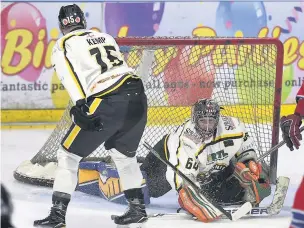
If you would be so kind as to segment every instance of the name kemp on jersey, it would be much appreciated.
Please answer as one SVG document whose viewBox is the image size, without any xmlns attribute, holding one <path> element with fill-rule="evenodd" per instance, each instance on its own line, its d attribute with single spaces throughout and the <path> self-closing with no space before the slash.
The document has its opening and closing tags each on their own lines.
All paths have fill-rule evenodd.
<svg viewBox="0 0 304 228">
<path fill-rule="evenodd" d="M 86 39 L 86 41 L 87 41 L 89 45 L 95 45 L 105 43 L 105 38 L 103 37 L 96 37 L 98 38 L 94 38 Z"/>
</svg>

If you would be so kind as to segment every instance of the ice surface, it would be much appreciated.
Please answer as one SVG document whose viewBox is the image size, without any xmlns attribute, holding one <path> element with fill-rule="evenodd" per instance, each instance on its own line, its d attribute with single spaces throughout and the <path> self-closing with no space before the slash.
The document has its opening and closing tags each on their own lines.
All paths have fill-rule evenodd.
<svg viewBox="0 0 304 228">
<path fill-rule="evenodd" d="M 31 228 L 34 220 L 42 218 L 47 215 L 50 208 L 51 202 L 52 189 L 48 188 L 33 186 L 17 182 L 13 177 L 13 170 L 22 162 L 29 159 L 37 153 L 51 132 L 50 130 L 34 130 L 1 130 L 1 181 L 9 190 L 13 198 L 14 208 L 13 223 L 18 228 Z M 278 175 L 287 176 L 291 178 L 289 191 L 282 211 L 280 215 L 269 218 L 245 218 L 236 222 L 232 222 L 228 220 L 223 220 L 208 224 L 189 220 L 182 218 L 174 217 L 174 219 L 166 218 L 154 218 L 149 220 L 145 225 L 146 228 L 165 228 L 169 227 L 180 228 L 213 227 L 217 228 L 225 226 L 225 228 L 235 228 L 239 227 L 246 228 L 266 227 L 269 228 L 273 227 L 278 228 L 288 227 L 290 220 L 290 209 L 293 202 L 293 197 L 297 187 L 303 177 L 304 169 L 304 146 L 302 145 L 299 151 L 290 152 L 285 146 L 279 151 L 279 156 Z M 110 220 L 110 215 L 124 213 L 125 206 L 108 202 L 97 197 L 87 195 L 80 192 L 75 192 L 67 213 L 67 226 L 73 228 L 113 228 L 117 226 Z M 157 199 L 152 199 L 152 203 L 148 206 L 147 213 L 175 212 L 178 207 L 176 193 L 172 191 L 162 197 Z M 271 198 L 266 198 L 264 204 L 268 203 Z"/>
</svg>

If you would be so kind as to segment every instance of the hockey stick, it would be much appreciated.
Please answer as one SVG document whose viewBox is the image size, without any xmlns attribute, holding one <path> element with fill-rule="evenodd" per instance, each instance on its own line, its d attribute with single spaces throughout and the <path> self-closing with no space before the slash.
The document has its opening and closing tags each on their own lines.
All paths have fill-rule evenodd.
<svg viewBox="0 0 304 228">
<path fill-rule="evenodd" d="M 233 221 L 235 221 L 237 220 L 249 212 L 252 208 L 252 207 L 251 203 L 247 202 L 240 207 L 239 208 L 239 209 L 232 214 L 228 212 L 221 206 L 215 202 L 209 200 L 213 205 L 216 208 L 221 212 L 228 218 Z M 200 188 L 195 184 L 185 175 L 170 163 L 170 162 L 163 159 L 160 156 L 154 149 L 154 148 L 150 146 L 147 142 L 144 142 L 144 146 L 155 156 L 162 162 L 166 165 L 168 166 L 177 174 L 183 179 L 191 185 L 196 191 L 201 193 L 203 195 L 201 192 Z"/>
<path fill-rule="evenodd" d="M 175 217 L 179 218 L 182 216 L 186 219 L 192 218 L 196 220 L 196 218 L 192 215 L 188 213 L 184 212 L 180 212 L 175 213 L 157 213 L 148 215 L 149 218 L 163 217 L 166 218 L 166 217 L 170 218 Z M 267 207 L 254 207 L 243 217 L 265 217 L 270 216 L 272 215 L 268 213 Z M 228 212 L 228 213 L 232 213 L 240 208 L 236 206 L 234 207 L 224 207 L 224 210 Z M 226 216 L 221 216 L 218 218 L 222 219 L 226 219 Z"/>
<path fill-rule="evenodd" d="M 171 219 L 176 217 L 177 219 L 182 217 L 183 218 L 187 219 L 192 218 L 195 220 L 197 219 L 192 215 L 188 213 L 180 212 L 182 213 L 157 213 L 148 215 L 149 218 L 154 218 L 161 217 Z M 253 207 L 247 214 L 242 217 L 266 217 L 271 216 L 273 215 L 269 213 L 267 209 L 267 207 Z M 240 208 L 238 207 L 226 207 L 228 208 L 224 208 L 228 213 L 232 213 Z M 227 219 L 226 216 L 221 216 L 218 218 L 223 219 Z"/>
<path fill-rule="evenodd" d="M 263 155 L 259 157 L 257 161 L 261 161 L 262 160 L 273 152 L 280 148 L 281 147 L 286 143 L 283 139 L 282 141 L 273 147 L 268 151 L 263 154 Z M 303 125 L 300 129 L 300 132 L 303 132 L 304 131 L 304 127 Z"/>
</svg>

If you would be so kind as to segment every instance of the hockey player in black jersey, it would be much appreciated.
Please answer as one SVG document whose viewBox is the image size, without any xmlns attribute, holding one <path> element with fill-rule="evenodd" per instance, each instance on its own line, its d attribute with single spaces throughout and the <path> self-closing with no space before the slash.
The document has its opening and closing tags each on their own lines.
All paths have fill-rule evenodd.
<svg viewBox="0 0 304 228">
<path fill-rule="evenodd" d="M 115 223 L 124 225 L 134 223 L 141 223 L 147 220 L 142 190 L 141 191 L 142 175 L 135 155 L 147 121 L 147 101 L 142 81 L 125 62 L 114 38 L 108 34 L 87 30 L 84 14 L 76 4 L 61 7 L 58 18 L 61 31 L 64 36 L 57 41 L 52 51 L 52 64 L 58 76 L 71 98 L 74 104 L 70 111 L 70 115 L 73 123 L 63 139 L 57 152 L 58 166 L 54 182 L 52 200 L 53 204 L 49 216 L 44 219 L 35 221 L 33 225 L 58 228 L 66 226 L 66 214 L 71 196 L 77 185 L 77 173 L 80 160 L 87 156 L 103 143 L 106 149 L 111 151 L 110 155 L 115 163 L 119 174 L 122 187 L 126 198 L 129 203 L 129 208 L 123 216 L 111 216 Z"/>
</svg>

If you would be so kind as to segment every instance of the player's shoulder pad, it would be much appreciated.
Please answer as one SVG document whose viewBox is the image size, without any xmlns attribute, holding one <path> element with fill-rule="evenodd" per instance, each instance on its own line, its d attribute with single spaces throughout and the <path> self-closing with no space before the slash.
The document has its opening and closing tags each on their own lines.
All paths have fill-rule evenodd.
<svg viewBox="0 0 304 228">
<path fill-rule="evenodd" d="M 188 119 L 181 125 L 184 129 L 184 132 L 187 128 L 191 128 L 192 129 L 193 128 L 194 130 L 194 125 L 191 120 L 192 119 Z"/>
<path fill-rule="evenodd" d="M 192 141 L 197 144 L 201 142 L 202 140 L 201 136 L 196 132 L 194 124 L 190 121 L 192 120 L 189 120 L 184 123 L 183 136 L 184 139 L 188 139 Z"/>
<path fill-rule="evenodd" d="M 56 41 L 56 43 L 58 50 L 64 50 L 65 46 L 65 43 L 69 43 L 71 41 L 76 37 L 78 37 L 82 34 L 90 32 L 94 32 L 90 30 L 83 30 L 79 31 L 77 30 L 73 32 L 71 32 L 65 35 Z"/>
<path fill-rule="evenodd" d="M 74 36 L 76 34 L 72 32 L 70 33 L 69 33 L 58 39 L 53 47 L 51 56 L 52 62 L 53 65 L 54 63 L 59 56 L 62 56 L 57 54 L 60 54 L 60 52 L 64 52 L 64 47 L 65 41 L 66 43 L 69 39 L 70 38 Z"/>
<path fill-rule="evenodd" d="M 55 62 L 57 61 L 61 61 L 58 59 L 60 59 L 60 55 L 62 52 L 63 51 L 60 47 L 60 43 L 61 41 L 59 40 L 63 38 L 61 38 L 57 40 L 53 47 L 51 55 L 51 62 L 53 67 L 55 66 Z"/>
<path fill-rule="evenodd" d="M 60 51 L 64 51 L 64 46 L 65 42 L 66 42 L 74 35 L 71 33 L 68 34 L 58 39 L 55 44 L 53 48 L 53 52 Z"/>
<path fill-rule="evenodd" d="M 188 126 L 189 128 L 189 123 L 192 121 L 186 121 L 184 122 L 180 125 L 178 127 L 175 132 L 180 131 L 181 134 Z"/>
<path fill-rule="evenodd" d="M 225 130 L 227 131 L 238 130 L 243 130 L 244 126 L 244 124 L 240 122 L 237 118 L 229 116 L 221 116 L 221 121 Z"/>
<path fill-rule="evenodd" d="M 54 45 L 52 50 L 52 54 L 58 51 L 62 51 L 62 49 L 60 45 L 62 42 L 63 37 L 62 37 L 58 39 Z"/>
</svg>

